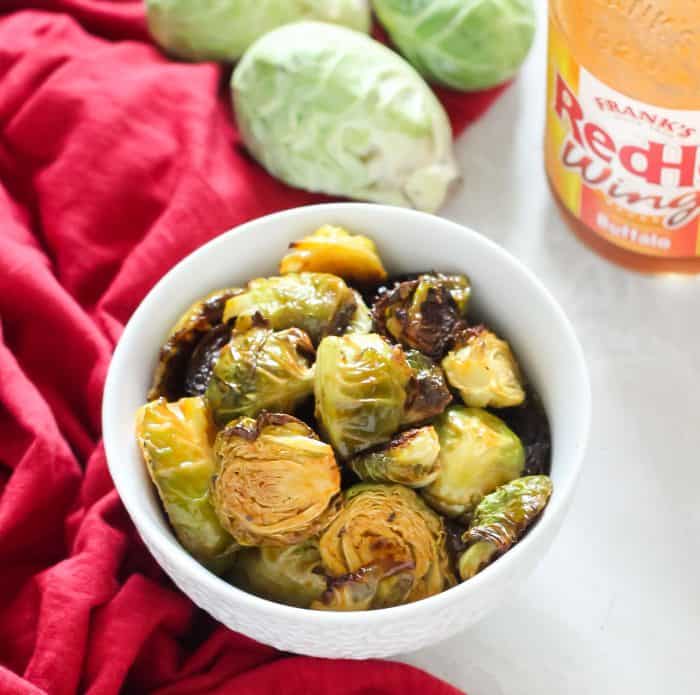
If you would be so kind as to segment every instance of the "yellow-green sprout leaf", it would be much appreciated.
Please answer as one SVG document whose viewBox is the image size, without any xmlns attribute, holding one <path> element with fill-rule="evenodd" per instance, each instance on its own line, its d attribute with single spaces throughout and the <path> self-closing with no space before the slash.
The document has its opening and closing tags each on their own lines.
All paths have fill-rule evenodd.
<svg viewBox="0 0 700 695">
<path fill-rule="evenodd" d="M 394 482 L 416 488 L 423 487 L 434 481 L 439 472 L 439 457 L 440 449 L 438 437 L 434 427 L 426 426 L 421 428 L 405 431 L 397 435 L 388 443 L 373 451 L 361 454 L 350 460 L 349 464 L 352 469 L 363 481 Z"/>
<path fill-rule="evenodd" d="M 499 418 L 481 409 L 454 406 L 447 409 L 435 422 L 440 444 L 440 471 L 435 481 L 421 491 L 429 505 L 448 516 L 456 517 L 472 511 L 482 498 L 501 485 L 522 475 L 525 462 L 524 450 L 520 440 Z"/>
<path fill-rule="evenodd" d="M 239 588 L 267 599 L 292 606 L 307 608 L 327 590 L 327 584 L 323 571 L 317 539 L 310 539 L 299 544 L 283 547 L 243 548 L 237 556 L 235 565 L 227 578 Z"/>
<path fill-rule="evenodd" d="M 149 474 L 155 485 L 176 535 L 184 547 L 198 560 L 213 571 L 221 572 L 231 565 L 236 545 L 230 534 L 221 526 L 211 503 L 209 491 L 210 480 L 216 472 L 217 464 L 211 444 L 215 433 L 213 422 L 202 397 L 191 397 L 170 404 L 161 398 L 142 406 L 137 413 L 136 434 Z"/>
<path fill-rule="evenodd" d="M 233 418 L 244 415 L 254 417 L 264 410 L 280 412 L 293 412 L 298 405 L 313 393 L 313 360 L 314 350 L 309 338 L 303 331 L 295 328 L 276 332 L 266 328 L 252 328 L 245 333 L 233 335 L 229 343 L 223 347 L 214 366 L 212 376 L 206 392 L 206 398 L 218 424 L 223 425 Z"/>
<path fill-rule="evenodd" d="M 281 261 L 279 270 L 282 275 L 292 272 L 296 273 L 308 271 L 330 273 L 341 277 L 347 281 L 360 284 L 376 284 L 386 279 L 387 274 L 378 255 L 374 241 L 360 234 L 352 234 L 340 226 L 324 225 L 310 235 L 290 245 L 290 249 Z"/>
<path fill-rule="evenodd" d="M 358 31 L 369 32 L 370 12 L 367 0 L 145 0 L 149 30 L 157 43 L 170 54 L 193 61 L 208 60 L 231 62 L 239 59 L 245 51 L 257 38 L 274 29 L 285 24 L 305 19 L 313 19 L 345 25 Z"/>
<path fill-rule="evenodd" d="M 331 586 L 321 599 L 312 603 L 312 608 L 330 610 L 359 610 L 388 607 L 412 602 L 441 592 L 455 583 L 447 555 L 443 522 L 412 490 L 401 485 L 363 483 L 352 487 L 344 494 L 345 502 L 341 512 L 320 538 L 321 561 L 331 579 Z"/>
<path fill-rule="evenodd" d="M 343 333 L 345 334 L 354 333 L 366 334 L 372 332 L 373 326 L 372 316 L 370 311 L 359 292 L 354 291 L 356 303 L 356 309 Z"/>
<path fill-rule="evenodd" d="M 429 80 L 457 89 L 469 91 L 482 89 L 500 84 L 513 76 L 524 60 L 532 44 L 536 23 L 536 16 L 532 0 L 404 0 L 371 0 L 377 16 L 402 54 Z"/>
<path fill-rule="evenodd" d="M 215 450 L 220 463 L 219 473 L 212 484 L 212 501 L 222 525 L 243 546 L 284 546 L 300 543 L 321 533 L 338 512 L 340 500 L 340 474 L 332 448 L 320 440 L 307 425 L 290 415 L 264 413 L 256 420 L 246 417 L 231 421 L 216 437 Z"/>
<path fill-rule="evenodd" d="M 466 331 L 466 340 L 449 353 L 442 361 L 442 366 L 452 387 L 458 390 L 465 404 L 474 407 L 508 407 L 520 405 L 526 399 L 519 368 L 508 343 L 481 325 Z"/>
<path fill-rule="evenodd" d="M 510 549 L 522 536 L 525 531 L 546 506 L 552 492 L 552 481 L 546 474 L 520 478 L 505 484 L 492 493 L 484 497 L 475 510 L 469 528 L 463 535 L 463 542 L 470 544 L 459 560 L 459 570 L 461 578 L 465 580 L 475 575 L 495 558 Z"/>
<path fill-rule="evenodd" d="M 388 441 L 399 428 L 406 399 L 406 388 L 412 373 L 400 347 L 391 345 L 377 334 L 350 334 L 340 337 L 326 337 L 319 346 L 317 355 L 314 392 L 316 401 L 316 417 L 330 442 L 343 459 L 380 443 Z"/>
<path fill-rule="evenodd" d="M 250 47 L 234 71 L 231 83 L 239 133 L 249 151 L 270 173 L 293 187 L 363 200 L 412 207 L 431 212 L 439 209 L 459 175 L 453 152 L 451 127 L 443 106 L 418 73 L 395 52 L 365 35 L 340 27 L 318 22 L 301 22 L 269 32 Z"/>
<path fill-rule="evenodd" d="M 341 333 L 352 319 L 357 308 L 355 294 L 340 277 L 326 273 L 291 273 L 286 275 L 252 280 L 244 292 L 234 297 L 226 303 L 223 320 L 227 322 L 235 319 L 235 331 L 244 332 L 264 319 L 270 329 L 279 330 L 295 327 L 304 330 L 316 345 L 324 335 Z"/>
</svg>

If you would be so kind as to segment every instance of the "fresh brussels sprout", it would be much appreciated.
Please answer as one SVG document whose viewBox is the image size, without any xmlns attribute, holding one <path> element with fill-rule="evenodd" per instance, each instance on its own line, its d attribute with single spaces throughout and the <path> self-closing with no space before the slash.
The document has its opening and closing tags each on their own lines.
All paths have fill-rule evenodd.
<svg viewBox="0 0 700 695">
<path fill-rule="evenodd" d="M 352 469 L 363 481 L 394 482 L 416 488 L 423 487 L 434 481 L 439 472 L 439 458 L 440 448 L 437 434 L 433 426 L 426 426 L 421 428 L 405 431 L 396 436 L 388 443 L 375 450 L 361 454 L 350 460 L 349 464 Z"/>
<path fill-rule="evenodd" d="M 402 54 L 429 80 L 460 90 L 478 90 L 497 85 L 513 76 L 524 60 L 532 44 L 536 23 L 536 18 L 532 0 L 480 0 L 466 3 L 462 0 L 373 0 L 373 6 L 377 16 Z"/>
<path fill-rule="evenodd" d="M 400 56 L 373 39 L 348 29 L 317 22 L 299 22 L 270 32 L 254 43 L 235 69 L 231 82 L 239 132 L 248 150 L 270 173 L 291 185 L 313 191 L 377 202 L 412 207 L 431 212 L 439 208 L 459 175 L 453 153 L 450 123 L 442 106 L 423 79 Z"/>
<path fill-rule="evenodd" d="M 307 332 L 315 345 L 326 335 L 341 333 L 353 317 L 357 308 L 355 294 L 341 278 L 327 273 L 292 273 L 279 277 L 259 278 L 248 283 L 246 290 L 226 303 L 223 318 L 225 322 L 235 319 L 235 331 L 244 332 L 263 319 L 275 330 L 296 327 Z"/>
<path fill-rule="evenodd" d="M 451 406 L 435 422 L 440 444 L 440 471 L 435 481 L 421 491 L 429 505 L 445 515 L 455 517 L 471 512 L 484 495 L 488 494 L 499 486 L 522 475 L 524 464 L 524 451 L 520 440 L 499 418 L 481 409 Z"/>
<path fill-rule="evenodd" d="M 259 37 L 271 30 L 285 24 L 303 19 L 314 19 L 341 24 L 365 33 L 369 31 L 370 13 L 367 0 L 145 0 L 149 30 L 156 41 L 168 52 L 181 58 L 192 60 L 234 61 L 240 58 L 248 47 Z"/>
<path fill-rule="evenodd" d="M 344 495 L 345 501 L 342 511 L 320 537 L 320 550 L 323 566 L 332 579 L 329 591 L 312 604 L 312 608 L 331 610 L 354 610 L 389 607 L 415 601 L 443 591 L 455 583 L 449 564 L 445 543 L 445 533 L 442 521 L 412 490 L 401 485 L 363 483 L 352 487 Z"/>
<path fill-rule="evenodd" d="M 209 484 L 218 467 L 211 444 L 215 430 L 204 400 L 199 396 L 168 403 L 163 397 L 150 402 L 139 408 L 136 420 L 136 435 L 150 476 L 157 489 L 171 524 L 180 542 L 195 558 L 214 572 L 223 572 L 230 566 L 237 547 L 232 537 L 220 524 L 210 500 Z"/>
<path fill-rule="evenodd" d="M 354 291 L 356 304 L 356 309 L 344 331 L 345 334 L 356 333 L 366 334 L 372 332 L 373 324 L 372 316 L 370 311 L 359 292 Z"/>
<path fill-rule="evenodd" d="M 462 579 L 466 580 L 475 575 L 495 558 L 508 550 L 522 535 L 547 504 L 552 492 L 552 481 L 546 474 L 519 478 L 501 486 L 494 492 L 484 497 L 475 509 L 469 528 L 463 535 L 463 541 L 470 545 L 459 559 L 459 572 Z"/>
<path fill-rule="evenodd" d="M 331 447 L 320 440 L 307 425 L 290 415 L 263 413 L 255 420 L 246 416 L 232 421 L 216 436 L 215 449 L 220 465 L 218 474 L 212 483 L 212 501 L 222 526 L 243 546 L 284 546 L 300 543 L 322 532 L 338 513 L 340 501 L 340 473 Z"/>
<path fill-rule="evenodd" d="M 407 386 L 412 372 L 400 347 L 392 346 L 377 334 L 350 334 L 340 337 L 325 337 L 318 348 L 314 385 L 316 417 L 330 442 L 342 458 L 346 459 L 361 451 L 388 440 L 398 430 L 404 410 Z"/>
<path fill-rule="evenodd" d="M 244 415 L 255 416 L 264 410 L 291 412 L 303 401 L 313 393 L 314 374 L 313 365 L 314 349 L 308 336 L 304 331 L 294 328 L 276 332 L 267 328 L 252 328 L 244 333 L 233 335 L 229 343 L 222 349 L 214 366 L 213 373 L 206 392 L 206 398 L 218 425 L 224 425 L 233 418 Z"/>
<path fill-rule="evenodd" d="M 467 308 L 470 287 L 468 279 L 463 276 L 444 276 L 439 274 L 431 275 L 425 274 L 414 280 L 397 283 L 394 288 L 380 295 L 373 305 L 373 314 L 376 325 L 382 333 L 410 348 L 414 348 L 435 359 L 441 358 L 447 349 L 460 325 Z"/>
<path fill-rule="evenodd" d="M 200 342 L 206 339 L 212 330 L 216 330 L 221 327 L 224 307 L 227 300 L 243 290 L 227 288 L 215 291 L 190 306 L 173 327 L 159 353 L 159 358 L 151 388 L 148 394 L 148 401 L 162 397 L 173 401 L 185 395 L 201 395 L 205 389 L 198 389 L 196 385 L 189 389 L 186 384 L 188 365 Z M 196 384 L 196 378 L 191 383 Z"/>
<path fill-rule="evenodd" d="M 445 376 L 441 368 L 429 358 L 416 350 L 410 349 L 405 351 L 406 358 L 413 371 L 412 378 L 408 385 L 406 407 L 402 420 L 403 425 L 422 422 L 442 413 L 453 398 L 445 382 Z"/>
<path fill-rule="evenodd" d="M 441 362 L 450 385 L 457 389 L 466 405 L 474 407 L 493 407 L 498 408 L 516 406 L 523 403 L 525 396 L 519 369 L 508 343 L 483 326 L 479 326 L 465 331 L 465 340 L 449 353 Z"/>
<path fill-rule="evenodd" d="M 249 592 L 273 601 L 299 607 L 307 608 L 326 591 L 327 585 L 322 566 L 317 539 L 310 539 L 299 544 L 283 547 L 243 548 L 237 555 L 235 565 L 227 578 L 238 587 Z"/>
<path fill-rule="evenodd" d="M 378 255 L 376 247 L 372 240 L 359 234 L 353 235 L 341 227 L 330 225 L 324 225 L 310 235 L 290 245 L 290 249 L 281 261 L 279 270 L 281 275 L 292 272 L 296 273 L 308 271 L 330 273 L 341 277 L 347 281 L 363 285 L 376 284 L 386 279 L 387 274 Z"/>
</svg>

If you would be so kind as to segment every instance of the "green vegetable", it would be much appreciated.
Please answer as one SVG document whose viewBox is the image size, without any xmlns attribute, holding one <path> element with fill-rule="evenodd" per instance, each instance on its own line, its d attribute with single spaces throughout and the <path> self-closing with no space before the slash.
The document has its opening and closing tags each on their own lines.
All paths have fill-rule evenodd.
<svg viewBox="0 0 700 695">
<path fill-rule="evenodd" d="M 532 44 L 536 25 L 536 17 L 532 0 L 373 0 L 373 6 L 377 16 L 402 54 L 429 80 L 460 90 L 477 90 L 500 84 L 513 76 L 524 60 Z"/>
<path fill-rule="evenodd" d="M 549 477 L 544 475 L 519 478 L 501 486 L 494 492 L 484 497 L 475 510 L 469 528 L 463 535 L 462 540 L 470 545 L 460 558 L 458 564 L 461 578 L 465 580 L 475 575 L 495 558 L 510 549 L 547 504 L 552 492 L 552 483 Z"/>
<path fill-rule="evenodd" d="M 366 334 L 371 332 L 373 327 L 373 322 L 371 313 L 359 292 L 354 291 L 356 305 L 356 309 L 343 333 L 357 333 Z"/>
<path fill-rule="evenodd" d="M 411 370 L 400 347 L 392 346 L 377 334 L 350 334 L 340 337 L 325 337 L 318 348 L 315 375 L 316 418 L 330 442 L 342 458 L 346 459 L 361 451 L 388 440 L 398 430 L 404 410 L 407 385 L 411 376 Z"/>
<path fill-rule="evenodd" d="M 307 425 L 290 415 L 264 413 L 255 420 L 245 417 L 230 422 L 216 437 L 215 450 L 220 465 L 218 474 L 212 483 L 212 502 L 222 526 L 243 546 L 285 546 L 300 543 L 320 533 L 339 512 L 340 473 L 331 447 L 320 440 Z"/>
<path fill-rule="evenodd" d="M 366 33 L 370 26 L 370 13 L 367 0 L 145 0 L 149 30 L 156 41 L 167 51 L 176 56 L 190 60 L 236 61 L 257 38 L 282 25 L 304 19 L 313 19 L 341 24 Z"/>
<path fill-rule="evenodd" d="M 256 416 L 264 410 L 280 412 L 291 412 L 313 392 L 313 363 L 314 349 L 307 334 L 296 328 L 276 332 L 266 328 L 252 328 L 241 334 L 234 334 L 229 343 L 222 348 L 214 365 L 212 376 L 206 391 L 206 399 L 218 424 L 223 425 L 233 418 L 244 415 Z"/>
<path fill-rule="evenodd" d="M 330 610 L 356 610 L 387 607 L 412 602 L 440 592 L 456 583 L 449 566 L 445 542 L 445 531 L 441 518 L 425 505 L 413 490 L 400 485 L 371 484 L 363 483 L 346 490 L 343 510 L 322 535 L 320 541 L 321 560 L 326 571 L 332 579 L 329 589 L 320 600 L 313 603 L 312 608 Z"/>
<path fill-rule="evenodd" d="M 425 421 L 443 412 L 446 407 L 452 400 L 452 396 L 447 386 L 444 373 L 440 366 L 417 350 L 409 349 L 404 352 L 413 373 L 407 389 L 407 398 L 405 411 L 402 420 L 402 425 L 413 424 Z"/>
<path fill-rule="evenodd" d="M 253 44 L 233 72 L 231 85 L 239 130 L 247 149 L 268 171 L 290 185 L 324 193 L 433 211 L 439 209 L 458 174 L 452 150 L 451 128 L 443 107 L 425 82 L 400 56 L 371 38 L 344 28 L 316 22 L 302 22 L 271 31 Z"/>
<path fill-rule="evenodd" d="M 210 501 L 209 484 L 218 466 L 211 444 L 215 433 L 213 423 L 202 397 L 183 398 L 175 403 L 168 403 L 162 398 L 149 402 L 138 410 L 136 424 L 136 436 L 151 478 L 156 487 L 174 531 L 183 546 L 200 562 L 216 573 L 225 571 L 231 564 L 237 547 L 232 537 L 221 525 Z"/>
<path fill-rule="evenodd" d="M 499 418 L 481 409 L 454 406 L 447 409 L 435 422 L 440 444 L 440 471 L 435 481 L 420 491 L 430 505 L 447 516 L 455 517 L 471 512 L 483 496 L 493 491 L 499 486 L 522 475 L 525 463 L 524 450 L 519 438 Z"/>
<path fill-rule="evenodd" d="M 439 458 L 440 448 L 436 431 L 431 425 L 422 428 L 405 431 L 396 436 L 387 444 L 374 451 L 362 454 L 350 460 L 349 464 L 352 470 L 364 481 L 394 482 L 416 488 L 423 487 L 431 483 L 439 473 Z"/>
<path fill-rule="evenodd" d="M 323 572 L 317 540 L 313 539 L 300 544 L 283 547 L 245 548 L 240 551 L 236 558 L 235 566 L 227 578 L 238 587 L 267 599 L 294 606 L 307 608 L 325 592 L 327 585 Z"/>
</svg>

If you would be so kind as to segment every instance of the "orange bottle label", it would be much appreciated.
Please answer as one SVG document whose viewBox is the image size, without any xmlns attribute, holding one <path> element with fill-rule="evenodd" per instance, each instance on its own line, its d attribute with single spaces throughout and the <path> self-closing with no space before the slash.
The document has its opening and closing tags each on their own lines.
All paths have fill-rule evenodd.
<svg viewBox="0 0 700 695">
<path fill-rule="evenodd" d="M 548 71 L 546 156 L 547 170 L 554 188 L 563 204 L 588 227 L 607 241 L 634 252 L 669 258 L 686 258 L 700 255 L 700 111 L 662 108 L 633 99 L 607 86 L 575 61 L 557 24 L 550 20 Z"/>
</svg>

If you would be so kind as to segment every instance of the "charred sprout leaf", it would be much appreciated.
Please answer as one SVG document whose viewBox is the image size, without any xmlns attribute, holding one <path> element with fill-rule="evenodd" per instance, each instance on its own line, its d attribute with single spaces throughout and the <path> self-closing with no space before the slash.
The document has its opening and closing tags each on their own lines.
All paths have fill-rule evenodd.
<svg viewBox="0 0 700 695">
<path fill-rule="evenodd" d="M 346 490 L 344 507 L 339 515 L 321 536 L 320 549 L 323 566 L 332 579 L 329 589 L 320 600 L 313 603 L 311 608 L 337 610 L 352 610 L 389 607 L 415 601 L 440 592 L 454 584 L 454 577 L 450 569 L 445 544 L 445 532 L 441 518 L 424 504 L 415 492 L 401 485 L 363 483 Z"/>
<path fill-rule="evenodd" d="M 551 495 L 552 485 L 550 477 L 543 475 L 519 478 L 503 485 L 494 492 L 484 497 L 475 510 L 469 528 L 463 535 L 463 541 L 470 545 L 459 561 L 459 572 L 464 581 L 475 575 L 495 558 L 505 552 L 520 539 L 525 531 L 546 506 Z"/>
<path fill-rule="evenodd" d="M 366 481 L 387 482 L 395 482 L 415 488 L 423 487 L 429 484 L 437 477 L 439 470 L 438 461 L 440 450 L 437 434 L 433 426 L 427 426 L 422 428 L 405 431 L 396 436 L 387 444 L 373 451 L 361 454 L 350 460 L 349 465 L 359 478 Z"/>
<path fill-rule="evenodd" d="M 216 430 L 202 397 L 193 397 L 170 403 L 161 398 L 142 406 L 137 413 L 136 436 L 149 472 L 158 492 L 175 533 L 182 544 L 196 559 L 213 571 L 222 573 L 231 565 L 236 546 L 233 539 L 220 524 L 210 500 L 208 483 L 216 472 L 217 464 L 211 444 Z"/>
<path fill-rule="evenodd" d="M 199 342 L 193 352 L 185 372 L 184 383 L 185 392 L 191 395 L 204 395 L 212 376 L 214 365 L 222 348 L 228 343 L 231 336 L 231 328 L 226 324 L 220 324 L 204 335 Z"/>
<path fill-rule="evenodd" d="M 327 590 L 327 584 L 323 571 L 317 539 L 310 539 L 299 544 L 283 547 L 243 548 L 238 554 L 234 568 L 227 578 L 238 587 L 249 592 L 273 601 L 299 607 L 307 608 Z"/>
<path fill-rule="evenodd" d="M 360 293 L 354 290 L 356 305 L 356 309 L 343 333 L 346 334 L 354 333 L 365 334 L 372 332 L 373 326 L 373 322 L 371 313 Z"/>
<path fill-rule="evenodd" d="M 223 425 L 233 418 L 244 415 L 255 416 L 264 410 L 291 412 L 313 392 L 313 347 L 308 336 L 303 331 L 294 328 L 276 332 L 266 328 L 253 328 L 244 333 L 233 335 L 229 343 L 220 351 L 206 393 L 206 397 L 218 425 Z"/>
<path fill-rule="evenodd" d="M 524 451 L 519 438 L 497 417 L 481 409 L 455 406 L 449 408 L 435 421 L 440 443 L 440 471 L 435 481 L 420 491 L 431 506 L 447 516 L 455 517 L 471 512 L 484 495 L 488 494 L 501 485 L 520 476 L 524 466 Z"/>
<path fill-rule="evenodd" d="M 338 512 L 340 501 L 340 473 L 331 447 L 320 440 L 307 425 L 290 415 L 264 413 L 255 420 L 245 417 L 230 422 L 216 437 L 215 450 L 220 463 L 219 473 L 212 484 L 212 500 L 222 525 L 242 546 L 283 546 L 300 543 L 320 533 L 332 520 Z"/>
<path fill-rule="evenodd" d="M 235 319 L 235 331 L 244 332 L 264 319 L 272 329 L 277 330 L 296 327 L 307 332 L 315 345 L 326 335 L 341 333 L 347 326 L 356 311 L 356 301 L 354 293 L 340 277 L 325 273 L 292 273 L 279 277 L 259 278 L 251 281 L 244 291 L 225 304 L 224 321 Z"/>
<path fill-rule="evenodd" d="M 412 373 L 399 346 L 390 345 L 377 334 L 351 334 L 340 337 L 327 337 L 319 344 L 315 378 L 316 417 L 331 444 L 344 459 L 380 443 L 388 441 L 398 429 L 404 409 L 407 385 Z"/>
<path fill-rule="evenodd" d="M 465 404 L 472 407 L 490 407 L 501 408 L 521 405 L 526 397 L 519 368 L 508 343 L 483 326 L 464 331 L 464 340 L 443 359 L 442 365 L 451 386 L 458 390 Z"/>
<path fill-rule="evenodd" d="M 226 300 L 243 291 L 239 289 L 222 289 L 211 293 L 188 308 L 172 329 L 166 341 L 160 350 L 158 363 L 151 388 L 148 394 L 148 401 L 163 397 L 169 400 L 176 400 L 185 394 L 184 381 L 189 361 L 200 340 L 221 323 Z M 191 393 L 188 395 L 201 395 L 198 393 Z"/>
<path fill-rule="evenodd" d="M 407 347 L 416 349 L 434 359 L 440 359 L 449 347 L 465 313 L 468 300 L 469 282 L 465 276 L 421 275 L 417 280 L 398 283 L 395 287 L 379 297 L 373 305 L 373 315 L 376 325 L 382 333 Z"/>
<path fill-rule="evenodd" d="M 288 252 L 280 263 L 280 274 L 307 272 L 320 272 L 334 274 L 349 282 L 366 285 L 380 282 L 387 278 L 387 274 L 378 255 L 374 242 L 365 236 L 352 234 L 340 227 L 329 225 L 324 225 L 309 236 L 292 243 Z"/>
<path fill-rule="evenodd" d="M 406 425 L 425 421 L 443 412 L 452 399 L 442 368 L 426 356 L 416 350 L 409 349 L 405 351 L 406 358 L 413 371 L 413 375 L 407 389 L 406 409 L 402 419 L 402 424 Z"/>
</svg>

